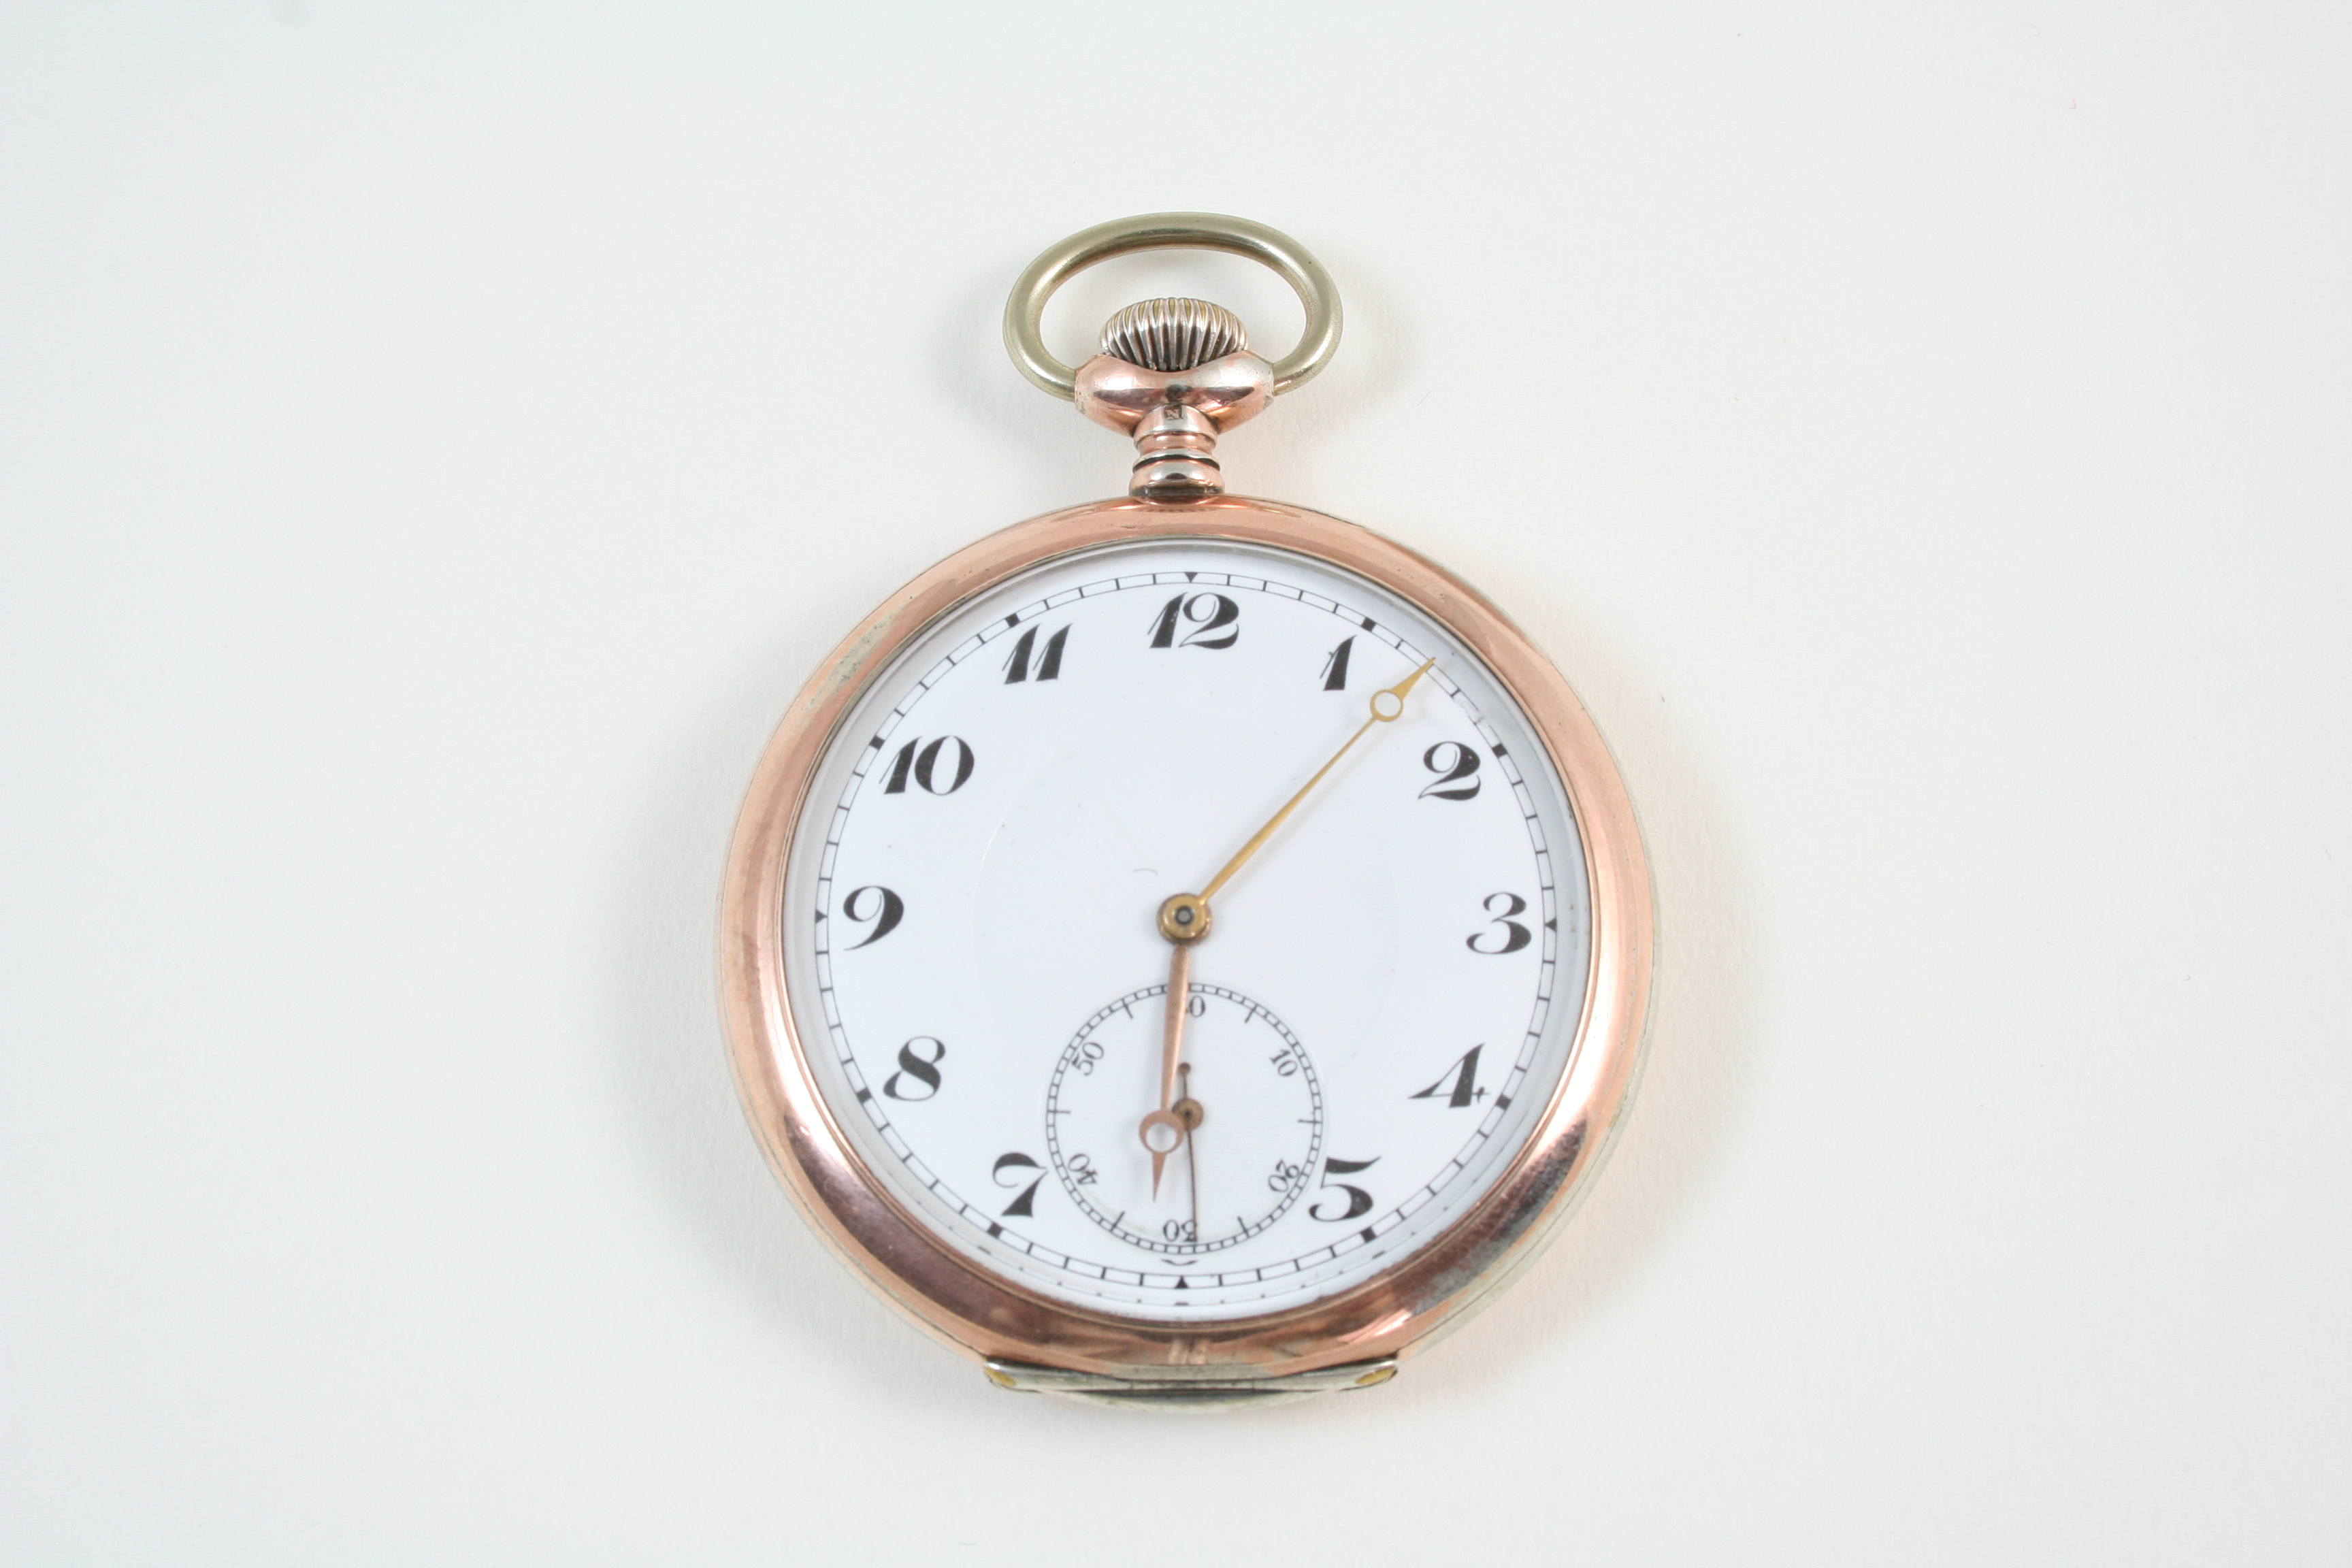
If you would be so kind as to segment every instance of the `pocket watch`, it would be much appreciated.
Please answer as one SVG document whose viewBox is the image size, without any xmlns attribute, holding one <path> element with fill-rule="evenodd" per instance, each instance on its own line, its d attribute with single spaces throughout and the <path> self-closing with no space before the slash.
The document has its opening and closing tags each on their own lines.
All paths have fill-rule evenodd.
<svg viewBox="0 0 2352 1568">
<path fill-rule="evenodd" d="M 950 555 L 866 616 L 800 690 L 764 752 L 740 813 L 725 875 L 719 965 L 732 1067 L 751 1124 L 783 1185 L 826 1241 L 895 1309 L 1006 1388 L 1163 1409 L 1232 1407 L 1385 1383 L 1405 1355 L 1463 1321 L 1532 1260 L 1596 1173 L 1626 1107 L 1643 1047 L 1654 949 L 1653 891 L 1632 804 L 1599 731 L 1553 665 L 1493 604 L 1440 565 L 1366 529 L 1300 507 L 1225 495 L 1216 440 L 1321 370 L 1340 338 L 1341 309 L 1329 275 L 1289 237 L 1234 217 L 1172 213 L 1103 224 L 1049 248 L 1017 280 L 1004 313 L 1007 344 L 1023 374 L 1135 443 L 1129 494 L 1022 521 Z M 1269 266 L 1298 293 L 1307 321 L 1297 350 L 1268 363 L 1230 311 L 1194 299 L 1151 299 L 1118 312 L 1083 366 L 1055 361 L 1038 330 L 1046 298 L 1076 271 L 1119 253 L 1179 246 L 1227 250 Z"/>
</svg>

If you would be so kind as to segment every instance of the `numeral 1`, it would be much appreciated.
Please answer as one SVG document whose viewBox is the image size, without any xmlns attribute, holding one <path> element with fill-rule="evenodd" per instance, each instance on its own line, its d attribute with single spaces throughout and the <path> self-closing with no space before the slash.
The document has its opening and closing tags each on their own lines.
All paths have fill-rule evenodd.
<svg viewBox="0 0 2352 1568">
<path fill-rule="evenodd" d="M 1349 660 L 1354 638 L 1351 635 L 1336 647 L 1328 657 L 1322 671 L 1324 677 L 1322 689 L 1328 691 L 1345 690 L 1347 684 Z"/>
</svg>

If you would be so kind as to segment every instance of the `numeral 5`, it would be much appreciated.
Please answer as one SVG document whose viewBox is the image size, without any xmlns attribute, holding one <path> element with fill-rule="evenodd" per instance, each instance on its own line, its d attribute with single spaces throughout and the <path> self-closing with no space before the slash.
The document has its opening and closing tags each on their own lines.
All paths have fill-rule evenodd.
<svg viewBox="0 0 2352 1568">
<path fill-rule="evenodd" d="M 1360 1218 L 1372 1209 L 1375 1201 L 1369 1192 L 1352 1184 L 1329 1181 L 1329 1176 L 1359 1173 L 1379 1162 L 1375 1159 L 1359 1162 L 1330 1158 L 1325 1163 L 1325 1180 L 1320 1187 L 1323 1193 L 1344 1194 L 1345 1210 L 1332 1213 L 1324 1212 L 1327 1200 L 1319 1196 L 1307 1211 L 1313 1218 L 1328 1223 L 1343 1223 Z"/>
</svg>

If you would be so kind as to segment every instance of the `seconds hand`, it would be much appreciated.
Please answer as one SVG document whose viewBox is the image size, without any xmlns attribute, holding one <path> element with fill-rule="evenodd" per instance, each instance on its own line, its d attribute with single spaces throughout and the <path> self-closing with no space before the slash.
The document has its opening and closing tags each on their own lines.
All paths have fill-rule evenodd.
<svg viewBox="0 0 2352 1568">
<path fill-rule="evenodd" d="M 1192 1222 L 1192 1240 L 1197 1244 L 1200 1239 L 1198 1177 L 1195 1133 L 1204 1119 L 1204 1110 L 1191 1095 L 1189 1079 L 1189 1064 L 1180 1064 L 1179 1069 L 1181 1098 L 1171 1109 L 1185 1129 L 1184 1145 L 1188 1165 L 1188 1189 L 1190 1196 Z"/>
<path fill-rule="evenodd" d="M 1344 756 L 1376 724 L 1391 722 L 1402 716 L 1409 692 L 1435 662 L 1433 657 L 1395 685 L 1370 694 L 1369 717 L 1286 803 L 1236 853 L 1198 894 L 1180 893 L 1165 900 L 1158 914 L 1159 931 L 1173 946 L 1167 994 L 1160 1106 L 1142 1119 L 1138 1132 L 1153 1163 L 1153 1192 L 1156 1198 L 1166 1157 L 1187 1138 L 1188 1127 L 1174 1110 L 1183 1025 L 1189 994 L 1190 946 L 1208 934 L 1212 920 L 1208 901 L 1248 861 Z"/>
</svg>

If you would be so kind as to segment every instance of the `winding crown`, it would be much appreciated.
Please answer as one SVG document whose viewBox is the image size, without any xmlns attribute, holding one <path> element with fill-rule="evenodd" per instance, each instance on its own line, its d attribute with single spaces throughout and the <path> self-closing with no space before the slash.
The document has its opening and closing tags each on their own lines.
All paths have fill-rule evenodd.
<svg viewBox="0 0 2352 1568">
<path fill-rule="evenodd" d="M 1246 332 L 1238 318 L 1220 306 L 1193 298 L 1158 298 L 1130 305 L 1115 315 L 1104 327 L 1098 350 L 1103 353 L 1153 371 L 1172 372 L 1187 370 L 1247 348 Z"/>
</svg>

